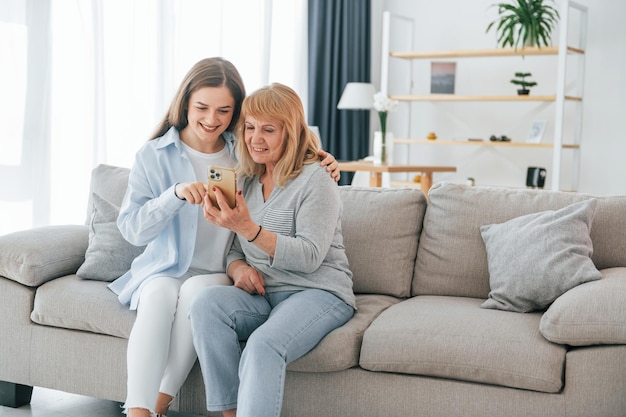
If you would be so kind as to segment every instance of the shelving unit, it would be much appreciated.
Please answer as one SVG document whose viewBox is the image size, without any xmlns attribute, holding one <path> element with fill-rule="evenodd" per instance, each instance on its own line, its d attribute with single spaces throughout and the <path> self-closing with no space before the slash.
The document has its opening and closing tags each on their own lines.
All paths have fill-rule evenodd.
<svg viewBox="0 0 626 417">
<path fill-rule="evenodd" d="M 397 101 L 410 103 L 418 102 L 547 102 L 554 106 L 554 134 L 552 143 L 499 142 L 482 141 L 430 140 L 419 138 L 396 138 L 393 143 L 424 146 L 450 146 L 517 147 L 541 148 L 552 150 L 551 185 L 552 190 L 560 190 L 561 175 L 562 150 L 569 149 L 573 155 L 572 168 L 572 185 L 575 191 L 578 187 L 582 122 L 582 89 L 584 78 L 584 61 L 586 42 L 587 8 L 573 1 L 563 0 L 560 8 L 559 45 L 539 48 L 529 47 L 521 49 L 507 48 L 427 51 L 390 51 L 390 27 L 392 18 L 398 18 L 407 21 L 406 17 L 392 15 L 388 12 L 384 12 L 382 30 L 381 91 Z M 554 95 L 503 96 L 439 94 L 430 95 L 388 94 L 389 72 L 389 59 L 416 60 L 431 60 L 446 59 L 523 57 L 521 56 L 557 56 L 557 64 L 556 91 Z M 574 94 L 566 94 L 567 55 L 575 54 L 579 56 L 576 80 L 576 90 Z M 573 102 L 576 106 L 573 119 L 573 137 L 565 143 L 563 131 L 565 102 Z M 570 12 L 573 8 L 580 13 L 577 46 L 568 45 L 570 25 Z M 413 71 L 411 71 L 411 85 L 413 85 Z"/>
</svg>

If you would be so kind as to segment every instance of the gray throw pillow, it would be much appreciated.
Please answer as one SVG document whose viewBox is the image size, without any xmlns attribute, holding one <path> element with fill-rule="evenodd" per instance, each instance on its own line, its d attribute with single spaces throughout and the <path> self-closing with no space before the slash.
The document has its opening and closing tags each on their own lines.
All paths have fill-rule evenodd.
<svg viewBox="0 0 626 417">
<path fill-rule="evenodd" d="M 89 244 L 85 256 L 85 260 L 76 273 L 80 278 L 103 281 L 113 281 L 128 271 L 133 260 L 144 251 L 145 246 L 139 247 L 132 245 L 122 237 L 116 223 L 120 208 L 109 202 L 96 193 L 92 193 L 93 210 L 89 227 Z"/>
<path fill-rule="evenodd" d="M 526 312 L 545 309 L 558 297 L 570 289 L 580 284 L 602 278 L 601 274 L 590 259 L 593 251 L 590 231 L 597 204 L 595 198 L 567 206 L 559 210 L 535 213 L 515 218 L 504 223 L 480 226 L 480 231 L 486 248 L 488 264 L 490 288 L 488 298 L 480 307 L 519 312 Z"/>
</svg>

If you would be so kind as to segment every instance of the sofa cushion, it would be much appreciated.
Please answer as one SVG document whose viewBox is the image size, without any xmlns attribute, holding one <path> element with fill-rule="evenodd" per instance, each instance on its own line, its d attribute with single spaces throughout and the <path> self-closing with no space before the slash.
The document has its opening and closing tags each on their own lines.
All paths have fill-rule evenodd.
<svg viewBox="0 0 626 417">
<path fill-rule="evenodd" d="M 49 326 L 86 331 L 125 338 L 129 336 L 136 314 L 118 301 L 116 295 L 108 289 L 106 282 L 84 280 L 74 275 L 69 275 L 46 283 L 37 289 L 31 319 L 36 323 Z"/>
<path fill-rule="evenodd" d="M 93 211 L 92 193 L 96 193 L 104 199 L 119 207 L 121 204 L 127 188 L 130 169 L 126 168 L 103 164 L 99 164 L 91 171 L 91 176 L 89 196 L 87 210 L 86 220 L 85 224 L 89 225 Z"/>
<path fill-rule="evenodd" d="M 612 197 L 595 197 L 585 194 L 544 190 L 519 189 L 500 187 L 474 186 L 441 182 L 434 185 L 429 192 L 429 203 L 424 219 L 423 232 L 420 239 L 412 290 L 413 294 L 448 295 L 462 296 L 486 299 L 490 290 L 487 256 L 479 226 L 496 223 L 502 223 L 519 216 L 549 210 L 557 210 L 573 203 L 593 198 L 597 198 L 597 208 L 590 234 L 594 250 L 592 260 L 598 269 L 626 265 L 626 218 L 626 196 Z"/>
<path fill-rule="evenodd" d="M 112 282 L 129 270 L 133 260 L 144 251 L 145 246 L 134 246 L 123 238 L 116 223 L 119 212 L 119 207 L 107 201 L 96 193 L 92 193 L 93 211 L 89 227 L 89 244 L 85 256 L 85 260 L 76 273 L 81 278 Z"/>
<path fill-rule="evenodd" d="M 590 259 L 593 249 L 590 235 L 590 231 L 597 204 L 595 198 L 567 206 L 561 209 L 530 214 L 518 217 L 503 223 L 480 226 L 480 231 L 486 247 L 488 262 L 490 287 L 489 298 L 482 304 L 482 308 L 488 308 L 522 312 L 546 309 L 559 295 L 576 286 L 589 281 L 600 279 L 601 275 Z"/>
<path fill-rule="evenodd" d="M 570 290 L 558 298 L 554 302 L 543 315 L 540 324 L 540 331 L 545 338 L 551 342 L 576 346 L 580 346 L 600 344 L 626 344 L 626 267 L 602 269 L 602 280 L 588 282 Z"/>
<path fill-rule="evenodd" d="M 426 198 L 420 190 L 411 188 L 375 188 L 351 186 L 341 186 L 340 193 L 343 203 L 342 228 L 345 248 L 353 275 L 353 288 L 355 293 L 364 293 L 383 294 L 398 297 L 409 297 L 419 236 L 421 232 L 423 216 L 427 205 Z"/>
<path fill-rule="evenodd" d="M 0 236 L 0 275 L 8 278 L 27 286 L 36 287 L 47 281 L 75 272 L 83 262 L 88 243 L 88 229 L 85 225 L 40 226 L 29 230 L 20 231 Z"/>
<path fill-rule="evenodd" d="M 481 299 L 440 296 L 418 296 L 391 306 L 380 315 L 365 332 L 361 353 L 360 365 L 366 370 L 441 377 L 553 393 L 561 390 L 565 362 L 566 348 L 549 342 L 538 332 L 541 313 L 518 313 L 480 308 Z"/>
<path fill-rule="evenodd" d="M 388 307 L 400 301 L 396 298 L 382 295 L 356 295 L 356 302 L 357 310 L 352 318 L 344 325 L 334 330 L 324 337 L 316 347 L 305 355 L 288 365 L 288 370 L 303 372 L 329 372 L 345 370 L 358 365 L 363 335 L 366 329 L 377 316 Z"/>
</svg>

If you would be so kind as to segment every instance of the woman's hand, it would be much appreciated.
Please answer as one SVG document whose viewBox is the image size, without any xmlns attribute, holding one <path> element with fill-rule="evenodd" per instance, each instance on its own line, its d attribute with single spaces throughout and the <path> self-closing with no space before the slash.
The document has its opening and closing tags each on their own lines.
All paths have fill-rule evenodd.
<svg viewBox="0 0 626 417">
<path fill-rule="evenodd" d="M 220 189 L 216 187 L 213 190 L 219 207 L 214 206 L 206 193 L 204 197 L 204 216 L 209 222 L 228 229 L 245 238 L 252 239 L 258 231 L 259 226 L 254 223 L 251 218 L 246 204 L 242 194 L 241 190 L 237 191 L 236 198 L 236 204 L 235 208 L 231 209 L 224 195 Z"/>
<path fill-rule="evenodd" d="M 252 242 L 270 256 L 273 257 L 275 254 L 277 238 L 275 233 L 262 228 L 252 220 L 250 215 L 241 190 L 238 190 L 236 196 L 236 206 L 233 210 L 229 207 L 224 195 L 219 188 L 214 188 L 214 192 L 219 207 L 215 207 L 212 203 L 207 194 L 204 200 L 204 216 L 209 222 L 228 229 L 234 232 L 241 237 L 246 239 L 250 242 Z"/>
<path fill-rule="evenodd" d="M 251 294 L 265 295 L 265 282 L 261 273 L 248 265 L 247 263 L 242 260 L 236 260 L 229 265 L 228 272 L 229 276 L 231 276 L 234 282 L 234 286 L 243 290 Z"/>
<path fill-rule="evenodd" d="M 191 182 L 187 183 L 177 183 L 174 190 L 176 197 L 182 200 L 185 200 L 191 204 L 198 205 L 203 204 L 204 198 L 207 192 L 207 184 L 202 182 Z"/>
<path fill-rule="evenodd" d="M 326 167 L 327 172 L 329 172 L 332 178 L 337 182 L 339 181 L 340 177 L 340 171 L 338 163 L 333 155 L 323 150 L 319 150 L 318 154 L 321 161 L 321 165 Z"/>
</svg>

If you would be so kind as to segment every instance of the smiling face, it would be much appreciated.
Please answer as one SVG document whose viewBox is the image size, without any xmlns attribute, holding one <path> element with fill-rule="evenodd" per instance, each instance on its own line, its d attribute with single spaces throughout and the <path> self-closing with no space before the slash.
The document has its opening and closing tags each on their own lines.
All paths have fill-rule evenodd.
<svg viewBox="0 0 626 417">
<path fill-rule="evenodd" d="M 232 95 L 227 87 L 221 87 L 206 87 L 200 88 L 192 93 L 189 100 L 187 115 L 188 124 L 180 133 L 181 140 L 194 149 L 206 153 L 213 153 L 222 149 L 225 143 L 220 140 L 220 135 L 227 129 L 231 122 L 233 117 L 235 102 Z"/>
<path fill-rule="evenodd" d="M 285 146 L 285 143 L 282 123 L 275 120 L 263 120 L 257 119 L 251 116 L 246 116 L 244 124 L 244 138 L 248 151 L 255 163 L 266 165 L 268 171 L 271 171 L 275 164 L 279 161 L 283 154 Z"/>
</svg>

